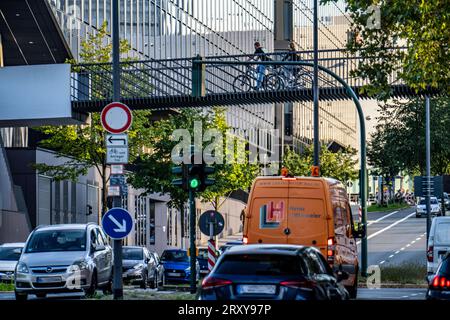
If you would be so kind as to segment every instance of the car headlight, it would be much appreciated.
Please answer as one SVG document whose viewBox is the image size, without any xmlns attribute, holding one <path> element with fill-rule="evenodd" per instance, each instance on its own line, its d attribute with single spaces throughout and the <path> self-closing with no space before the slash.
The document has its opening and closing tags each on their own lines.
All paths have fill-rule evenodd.
<svg viewBox="0 0 450 320">
<path fill-rule="evenodd" d="M 188 266 L 185 270 L 185 272 L 190 272 L 191 268 L 189 267 Z"/>
<path fill-rule="evenodd" d="M 29 273 L 29 270 L 27 266 L 24 262 L 19 262 L 16 267 L 16 273 Z"/>
<path fill-rule="evenodd" d="M 70 266 L 69 266 L 67 271 L 70 273 L 73 273 L 79 271 L 88 269 L 88 265 L 86 261 L 82 260 L 80 260 L 75 262 Z"/>
<path fill-rule="evenodd" d="M 141 269 L 145 266 L 141 263 L 138 264 L 133 267 L 135 270 L 137 270 Z"/>
</svg>

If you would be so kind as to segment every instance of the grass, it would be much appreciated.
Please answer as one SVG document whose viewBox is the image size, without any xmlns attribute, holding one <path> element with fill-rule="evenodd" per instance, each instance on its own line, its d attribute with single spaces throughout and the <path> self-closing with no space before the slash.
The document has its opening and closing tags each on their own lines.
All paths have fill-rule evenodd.
<svg viewBox="0 0 450 320">
<path fill-rule="evenodd" d="M 135 291 L 124 290 L 124 300 L 196 300 L 196 295 L 188 292 L 165 292 L 137 290 Z M 92 299 L 103 300 L 112 300 L 114 295 L 108 295 L 98 294 Z"/>
<path fill-rule="evenodd" d="M 403 263 L 403 264 L 392 266 L 388 265 L 380 268 L 381 282 L 381 287 L 384 284 L 394 284 L 403 285 L 407 284 L 412 285 L 427 285 L 426 276 L 427 274 L 426 265 L 415 263 Z M 366 284 L 367 279 L 359 276 L 359 283 Z"/>
<path fill-rule="evenodd" d="M 1 283 L 0 281 L 0 292 L 3 291 L 14 291 L 14 285 L 11 281 L 11 283 Z"/>
<path fill-rule="evenodd" d="M 403 203 L 396 203 L 387 205 L 383 206 L 379 206 L 378 204 L 368 206 L 367 208 L 367 212 L 379 212 L 392 211 L 396 210 L 411 207 L 407 204 Z"/>
</svg>

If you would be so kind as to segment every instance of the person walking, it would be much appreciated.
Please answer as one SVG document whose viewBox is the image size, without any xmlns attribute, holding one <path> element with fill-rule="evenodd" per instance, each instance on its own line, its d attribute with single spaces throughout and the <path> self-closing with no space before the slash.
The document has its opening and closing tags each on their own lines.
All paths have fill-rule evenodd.
<svg viewBox="0 0 450 320">
<path fill-rule="evenodd" d="M 291 61 L 293 62 L 302 60 L 300 54 L 297 53 L 297 49 L 295 44 L 292 40 L 289 45 L 289 51 L 282 60 L 283 61 Z M 293 77 L 295 78 L 301 69 L 301 67 L 292 65 L 287 68 L 291 71 Z"/>
</svg>

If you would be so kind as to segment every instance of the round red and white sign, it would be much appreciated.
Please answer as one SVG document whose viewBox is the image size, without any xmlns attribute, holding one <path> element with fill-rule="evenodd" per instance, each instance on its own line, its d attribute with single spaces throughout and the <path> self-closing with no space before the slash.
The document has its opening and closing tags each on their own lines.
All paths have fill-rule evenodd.
<svg viewBox="0 0 450 320">
<path fill-rule="evenodd" d="M 104 107 L 101 113 L 101 122 L 104 129 L 111 133 L 116 134 L 122 133 L 128 130 L 132 123 L 132 113 L 130 109 L 124 104 L 117 102 L 113 102 Z"/>
</svg>

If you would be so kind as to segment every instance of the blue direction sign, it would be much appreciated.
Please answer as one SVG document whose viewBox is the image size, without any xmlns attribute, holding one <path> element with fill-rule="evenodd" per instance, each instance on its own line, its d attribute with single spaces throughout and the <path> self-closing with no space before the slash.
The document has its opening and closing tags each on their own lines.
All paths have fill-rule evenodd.
<svg viewBox="0 0 450 320">
<path fill-rule="evenodd" d="M 131 231 L 133 227 L 133 219 L 128 211 L 122 208 L 112 208 L 103 216 L 102 221 L 102 227 L 104 231 L 107 235 L 113 239 L 117 240 L 125 238 Z"/>
</svg>

